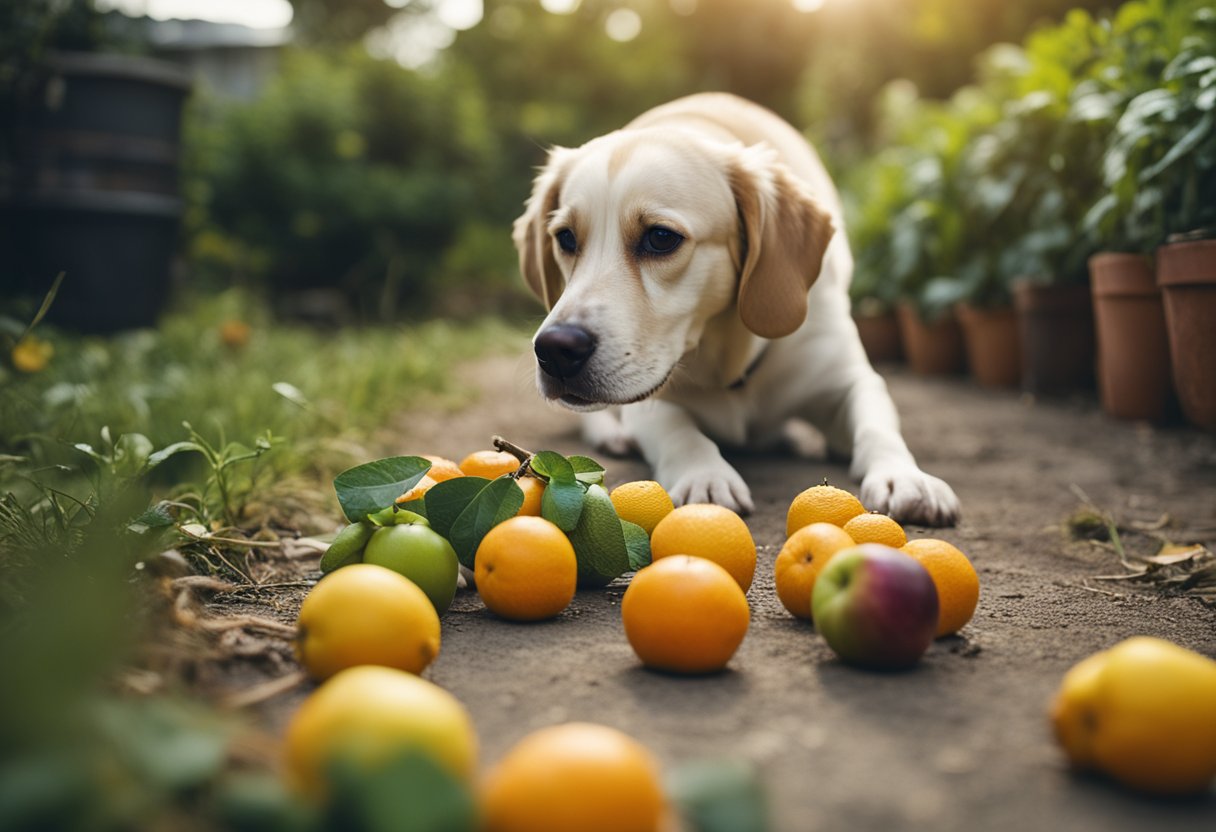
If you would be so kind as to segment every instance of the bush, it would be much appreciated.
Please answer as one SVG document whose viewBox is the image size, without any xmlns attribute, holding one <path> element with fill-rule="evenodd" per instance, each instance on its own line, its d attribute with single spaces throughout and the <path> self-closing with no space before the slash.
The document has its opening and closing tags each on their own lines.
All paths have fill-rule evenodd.
<svg viewBox="0 0 1216 832">
<path fill-rule="evenodd" d="M 443 258 L 465 224 L 474 221 L 495 172 L 495 145 L 485 128 L 484 102 L 475 81 L 454 70 L 425 76 L 354 49 L 336 53 L 286 52 L 282 72 L 256 101 L 244 105 L 204 101 L 191 129 L 195 156 L 187 191 L 191 204 L 192 257 L 201 264 L 235 270 L 277 291 L 328 287 L 342 290 L 365 314 L 374 310 L 387 317 L 426 301 L 433 293 Z"/>
</svg>

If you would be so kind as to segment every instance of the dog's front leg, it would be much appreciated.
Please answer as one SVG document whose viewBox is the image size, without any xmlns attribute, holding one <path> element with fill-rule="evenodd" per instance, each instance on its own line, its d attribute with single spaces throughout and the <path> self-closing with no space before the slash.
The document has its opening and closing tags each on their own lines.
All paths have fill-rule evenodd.
<svg viewBox="0 0 1216 832">
<path fill-rule="evenodd" d="M 688 412 L 681 406 L 663 400 L 649 400 L 626 406 L 622 410 L 622 418 L 626 428 L 654 472 L 655 478 L 668 492 L 676 505 L 696 503 L 715 503 L 740 513 L 750 513 L 754 507 L 749 488 L 739 474 L 722 456 L 717 445 L 702 432 Z"/>
<path fill-rule="evenodd" d="M 867 366 L 856 378 L 844 397 L 830 431 L 829 440 L 833 448 L 852 453 L 850 474 L 861 482 L 860 499 L 868 509 L 887 513 L 898 521 L 937 526 L 954 525 L 960 514 L 959 500 L 947 483 L 920 470 L 900 432 L 898 415 L 883 378 Z"/>
</svg>

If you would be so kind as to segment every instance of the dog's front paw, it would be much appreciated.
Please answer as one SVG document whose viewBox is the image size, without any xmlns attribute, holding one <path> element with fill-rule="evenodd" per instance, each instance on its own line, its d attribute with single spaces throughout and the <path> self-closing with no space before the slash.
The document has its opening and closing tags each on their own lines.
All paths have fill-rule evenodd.
<svg viewBox="0 0 1216 832">
<path fill-rule="evenodd" d="M 701 503 L 711 503 L 719 505 L 741 514 L 748 514 L 754 510 L 754 504 L 748 487 L 740 475 L 724 461 L 717 465 L 700 467 L 682 472 L 672 480 L 660 477 L 676 506 Z"/>
<path fill-rule="evenodd" d="M 638 450 L 635 441 L 617 416 L 611 411 L 603 410 L 584 414 L 582 422 L 582 432 L 584 441 L 599 451 L 615 457 L 625 457 Z"/>
<path fill-rule="evenodd" d="M 861 501 L 868 509 L 885 513 L 900 522 L 937 527 L 955 525 L 960 515 L 960 505 L 957 497 L 949 485 L 939 478 L 929 475 L 914 466 L 874 468 L 866 474 L 861 484 Z"/>
</svg>

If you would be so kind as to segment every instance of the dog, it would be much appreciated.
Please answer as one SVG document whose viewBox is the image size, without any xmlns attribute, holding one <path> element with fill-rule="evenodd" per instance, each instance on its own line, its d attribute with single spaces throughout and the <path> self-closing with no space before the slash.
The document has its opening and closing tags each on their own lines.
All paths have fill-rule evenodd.
<svg viewBox="0 0 1216 832">
<path fill-rule="evenodd" d="M 538 389 L 545 399 L 582 414 L 584 439 L 602 451 L 620 455 L 638 448 L 676 504 L 712 502 L 746 514 L 755 508 L 749 488 L 718 447 L 770 447 L 787 436 L 791 418 L 816 427 L 832 452 L 851 457 L 850 475 L 859 480 L 862 504 L 905 522 L 936 526 L 956 523 L 959 501 L 947 483 L 920 470 L 901 435 L 898 416 L 883 379 L 872 369 L 851 316 L 848 289 L 853 267 L 839 195 L 815 151 L 794 128 L 771 111 L 727 93 L 704 93 L 681 98 L 643 113 L 624 127 L 574 148 L 552 148 L 512 232 L 523 278 L 550 310 L 533 338 Z"/>
</svg>

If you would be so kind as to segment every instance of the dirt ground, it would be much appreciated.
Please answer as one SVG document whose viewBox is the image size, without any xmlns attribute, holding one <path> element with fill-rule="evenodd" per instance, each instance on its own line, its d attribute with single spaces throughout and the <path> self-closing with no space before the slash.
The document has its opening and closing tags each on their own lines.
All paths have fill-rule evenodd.
<svg viewBox="0 0 1216 832">
<path fill-rule="evenodd" d="M 1080 493 L 1130 527 L 1137 523 L 1178 542 L 1216 543 L 1216 438 L 1182 427 L 1159 429 L 1113 421 L 1102 414 L 1092 396 L 1045 403 L 1011 391 L 986 391 L 963 379 L 925 380 L 897 368 L 881 368 L 900 409 L 909 445 L 924 468 L 953 484 L 963 504 L 960 526 L 932 532 L 909 527 L 909 536 L 940 536 L 969 554 L 981 577 L 979 610 L 960 636 L 937 641 L 916 670 L 891 675 L 842 666 L 808 624 L 789 617 L 776 599 L 771 576 L 791 498 L 823 477 L 856 491 L 843 464 L 783 455 L 728 455 L 751 485 L 758 510 L 747 520 L 759 547 L 757 578 L 749 593 L 753 619 L 747 638 L 724 674 L 685 679 L 642 670 L 627 644 L 619 617 L 623 580 L 604 591 L 580 592 L 571 607 L 554 621 L 522 626 L 490 616 L 473 592 L 461 592 L 443 623 L 443 652 L 427 674 L 470 708 L 489 763 L 531 729 L 566 720 L 591 720 L 615 726 L 643 740 L 667 763 L 706 758 L 744 757 L 760 767 L 777 830 L 1131 830 L 1216 829 L 1216 791 L 1184 802 L 1146 799 L 1069 772 L 1049 730 L 1045 710 L 1065 671 L 1081 658 L 1134 634 L 1153 634 L 1216 657 L 1216 608 L 1189 594 L 1163 592 L 1136 582 L 1094 580 L 1125 571 L 1109 546 L 1066 539 L 1062 522 L 1081 505 Z M 491 359 L 466 368 L 463 382 L 482 390 L 481 400 L 456 415 L 406 414 L 397 428 L 402 453 L 430 452 L 459 457 L 501 434 L 527 448 L 583 453 L 574 415 L 544 406 L 534 392 L 529 361 L 515 357 Z M 640 459 L 608 460 L 608 485 L 650 476 Z M 281 725 L 309 689 L 304 686 L 263 706 L 273 725 Z M 1156 545 L 1150 533 L 1128 532 L 1128 549 L 1149 555 Z"/>
</svg>

